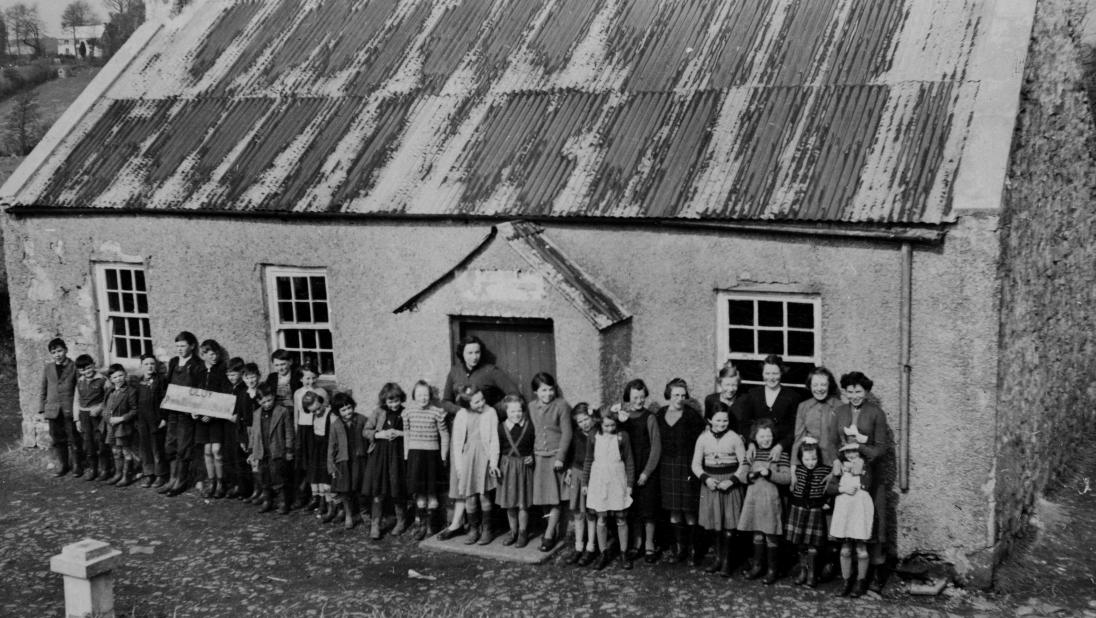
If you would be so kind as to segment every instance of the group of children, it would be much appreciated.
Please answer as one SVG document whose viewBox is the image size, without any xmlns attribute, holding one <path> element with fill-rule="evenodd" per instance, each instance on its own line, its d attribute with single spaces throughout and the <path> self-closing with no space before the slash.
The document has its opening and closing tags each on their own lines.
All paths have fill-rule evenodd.
<svg viewBox="0 0 1096 618">
<path fill-rule="evenodd" d="M 569 406 L 549 373 L 532 378 L 533 401 L 508 393 L 492 408 L 481 388 L 466 384 L 451 402 L 440 402 L 428 382 L 415 382 L 409 397 L 397 383 L 384 384 L 371 411 L 359 414 L 354 397 L 344 392 L 329 393 L 316 383 L 320 374 L 308 364 L 294 371 L 289 354 L 279 349 L 271 358 L 274 371 L 264 378 L 256 364 L 225 356 L 220 344 L 183 332 L 175 340 L 176 353 L 163 375 L 154 356 L 141 357 L 140 375 L 131 378 L 122 365 L 111 365 L 103 377 L 88 354 L 70 361 L 63 340 L 49 342 L 51 358 L 43 373 L 42 411 L 50 425 L 59 464 L 58 477 L 68 473 L 124 487 L 138 481 L 171 497 L 186 491 L 192 462 L 200 451 L 206 472 L 205 497 L 250 500 L 262 512 L 313 509 L 324 523 L 341 519 L 348 530 L 361 521 L 360 496 L 371 500 L 370 538 L 380 539 L 386 505 L 395 513 L 394 536 L 411 529 L 416 540 L 439 532 L 433 527 L 446 494 L 453 505 L 450 525 L 439 531 L 442 541 L 465 533 L 465 544 L 494 542 L 491 515 L 496 507 L 505 510 L 510 529 L 501 543 L 522 548 L 530 542 L 530 509 L 540 507 L 548 518 L 539 549 L 549 552 L 566 533 L 565 506 L 573 515 L 575 549 L 566 562 L 603 569 L 616 559 L 625 570 L 640 556 L 653 563 L 660 559 L 654 528 L 666 512 L 675 536 L 670 561 L 683 562 L 691 551 L 694 565 L 700 567 L 710 540 L 716 557 L 706 571 L 731 576 L 737 539 L 752 537 L 754 552 L 746 577 L 772 584 L 777 578 L 780 547 L 788 544 L 801 552 L 797 584 L 817 585 L 819 559 L 834 542 L 839 543 L 844 596 L 865 593 L 866 544 L 872 536 L 873 514 L 869 472 L 859 454 L 866 437 L 849 424 L 836 462 L 824 462 L 818 438 L 808 435 L 795 442 L 793 454 L 777 443 L 776 423 L 767 417 L 754 420 L 745 436 L 737 431 L 732 405 L 713 405 L 701 413 L 682 379 L 671 380 L 664 390 L 667 406 L 652 407 L 646 385 L 637 379 L 624 387 L 622 402 L 595 408 L 585 403 Z M 168 410 L 160 405 L 170 384 L 235 395 L 233 417 L 225 419 Z M 858 579 L 852 579 L 854 553 L 859 560 Z"/>
</svg>

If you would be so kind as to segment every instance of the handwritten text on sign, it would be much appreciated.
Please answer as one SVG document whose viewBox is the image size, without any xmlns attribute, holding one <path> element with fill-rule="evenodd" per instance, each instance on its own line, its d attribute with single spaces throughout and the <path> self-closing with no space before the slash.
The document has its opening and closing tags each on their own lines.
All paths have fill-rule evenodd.
<svg viewBox="0 0 1096 618">
<path fill-rule="evenodd" d="M 166 395 L 161 405 L 164 409 L 222 419 L 230 419 L 233 414 L 236 400 L 234 395 L 219 393 L 202 389 L 183 386 L 173 384 L 168 386 Z"/>
</svg>

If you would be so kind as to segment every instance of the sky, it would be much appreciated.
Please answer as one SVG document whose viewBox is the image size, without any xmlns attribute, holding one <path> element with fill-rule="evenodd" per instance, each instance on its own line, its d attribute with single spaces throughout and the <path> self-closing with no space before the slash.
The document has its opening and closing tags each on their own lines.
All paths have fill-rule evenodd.
<svg viewBox="0 0 1096 618">
<path fill-rule="evenodd" d="M 53 37 L 59 36 L 61 29 L 61 16 L 65 8 L 71 0 L 0 0 L 0 11 L 20 2 L 30 6 L 37 5 L 39 14 L 43 24 L 43 34 Z M 106 21 L 107 11 L 101 0 L 86 0 L 100 23 Z"/>
</svg>

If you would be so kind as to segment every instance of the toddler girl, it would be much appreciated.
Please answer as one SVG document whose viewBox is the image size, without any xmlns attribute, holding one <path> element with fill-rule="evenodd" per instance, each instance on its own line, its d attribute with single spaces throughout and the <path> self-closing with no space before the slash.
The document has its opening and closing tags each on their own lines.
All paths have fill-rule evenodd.
<svg viewBox="0 0 1096 618">
<path fill-rule="evenodd" d="M 106 482 L 120 487 L 131 485 L 137 478 L 134 468 L 139 460 L 136 450 L 135 420 L 137 416 L 137 402 L 135 390 L 129 385 L 127 372 L 121 364 L 113 364 L 108 368 L 107 375 L 114 389 L 109 392 L 103 411 L 103 415 L 105 442 L 112 448 L 116 474 Z"/>
<path fill-rule="evenodd" d="M 499 452 L 498 413 L 486 403 L 485 397 L 480 387 L 467 384 L 459 393 L 457 399 L 460 406 L 453 423 L 450 487 L 450 497 L 454 499 L 454 510 L 451 525 L 439 535 L 443 541 L 456 535 L 460 528 L 462 516 L 467 513 L 469 532 L 464 544 L 488 545 L 491 541 L 490 516 L 493 505 L 488 492 L 494 490 L 497 484 Z"/>
<path fill-rule="evenodd" d="M 371 496 L 372 502 L 370 536 L 372 540 L 380 540 L 384 501 L 391 500 L 396 516 L 396 524 L 391 533 L 398 536 L 407 529 L 406 510 L 406 492 L 407 478 L 404 457 L 404 438 L 402 414 L 406 395 L 398 384 L 390 382 L 381 387 L 378 397 L 378 406 L 367 418 L 363 433 L 368 445 L 368 458 L 365 477 L 361 494 Z"/>
<path fill-rule="evenodd" d="M 363 437 L 364 421 L 363 417 L 355 413 L 356 403 L 352 397 L 345 393 L 337 393 L 332 401 L 332 408 L 340 417 L 330 423 L 327 450 L 327 466 L 332 479 L 331 490 L 335 492 L 342 503 L 345 516 L 344 527 L 349 530 L 360 520 L 358 505 L 358 496 L 364 468 L 365 448 Z"/>
<path fill-rule="evenodd" d="M 867 592 L 867 575 L 869 559 L 867 541 L 871 537 L 874 515 L 874 507 L 869 490 L 871 479 L 859 452 L 859 444 L 853 439 L 839 449 L 840 469 L 834 472 L 839 475 L 838 495 L 835 500 L 833 515 L 829 530 L 830 537 L 842 543 L 840 554 L 840 566 L 844 584 L 840 596 L 860 597 Z M 852 576 L 852 558 L 854 547 L 857 558 L 857 577 L 854 583 Z"/>
<path fill-rule="evenodd" d="M 528 544 L 528 509 L 532 502 L 534 463 L 535 428 L 525 417 L 524 404 L 518 395 L 508 395 L 502 400 L 501 405 L 506 415 L 506 420 L 498 426 L 501 449 L 500 466 L 500 481 L 496 496 L 498 506 L 507 510 L 510 531 L 503 544 L 523 548 Z"/>
<path fill-rule="evenodd" d="M 416 500 L 415 539 L 421 540 L 434 532 L 433 526 L 438 506 L 438 492 L 444 482 L 444 467 L 447 463 L 450 445 L 450 435 L 443 410 L 431 404 L 433 391 L 427 382 L 420 380 L 414 385 L 411 396 L 412 400 L 403 411 L 402 416 L 405 429 L 404 440 L 404 452 L 407 465 L 408 490 Z"/>
<path fill-rule="evenodd" d="M 724 578 L 731 575 L 730 556 L 734 532 L 740 516 L 749 466 L 746 462 L 746 449 L 741 437 L 730 428 L 731 413 L 728 408 L 712 407 L 707 415 L 708 429 L 697 439 L 692 461 L 692 471 L 701 481 L 698 520 L 699 525 L 716 536 L 717 558 L 706 571 L 710 573 L 719 572 Z"/>
<path fill-rule="evenodd" d="M 805 583 L 812 588 L 817 587 L 816 565 L 819 552 L 827 542 L 827 521 L 831 468 L 819 460 L 822 452 L 818 440 L 810 436 L 801 438 L 794 456 L 800 463 L 792 467 L 792 477 L 790 487 L 790 505 L 785 534 L 786 540 L 798 549 L 800 556 L 800 569 L 794 584 L 801 585 Z"/>
<path fill-rule="evenodd" d="M 619 561 L 622 568 L 627 570 L 632 568 L 632 563 L 625 551 L 629 538 L 626 511 L 632 503 L 631 495 L 635 470 L 628 434 L 618 432 L 618 420 L 613 414 L 606 414 L 602 418 L 597 432 L 594 436 L 592 452 L 584 464 L 584 474 L 590 481 L 585 490 L 587 502 L 586 506 L 597 513 L 596 529 L 601 555 L 595 567 L 599 571 L 608 565 L 610 558 L 607 524 L 610 516 L 615 519 L 618 541 L 620 545 Z"/>
<path fill-rule="evenodd" d="M 764 584 L 769 585 L 776 581 L 779 541 L 784 532 L 781 514 L 781 501 L 778 485 L 788 485 L 790 478 L 788 453 L 783 452 L 775 462 L 770 455 L 774 447 L 773 420 L 765 418 L 754 423 L 752 441 L 754 453 L 746 458 L 751 470 L 747 478 L 749 483 L 737 529 L 754 532 L 754 556 L 753 567 L 747 574 L 748 579 L 755 579 L 765 574 Z"/>
</svg>

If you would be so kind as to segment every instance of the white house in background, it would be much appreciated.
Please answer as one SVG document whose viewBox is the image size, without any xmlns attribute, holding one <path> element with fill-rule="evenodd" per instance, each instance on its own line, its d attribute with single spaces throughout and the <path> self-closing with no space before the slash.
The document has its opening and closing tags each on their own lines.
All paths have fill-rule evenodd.
<svg viewBox="0 0 1096 618">
<path fill-rule="evenodd" d="M 100 42 L 105 30 L 105 24 L 97 24 L 63 29 L 58 42 L 58 54 L 69 56 L 93 58 L 102 56 L 102 48 Z"/>
</svg>

